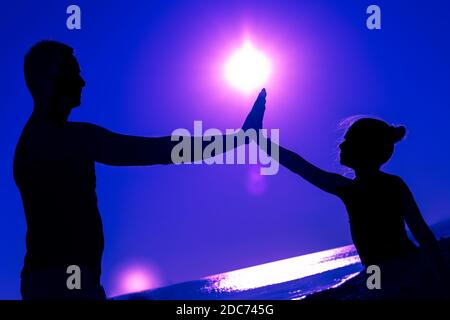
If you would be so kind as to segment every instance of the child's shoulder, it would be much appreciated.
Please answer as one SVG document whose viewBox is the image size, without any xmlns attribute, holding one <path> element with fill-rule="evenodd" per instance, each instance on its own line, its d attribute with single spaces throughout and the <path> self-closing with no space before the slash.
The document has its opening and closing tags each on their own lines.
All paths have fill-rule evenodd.
<svg viewBox="0 0 450 320">
<path fill-rule="evenodd" d="M 386 179 L 393 181 L 403 181 L 403 180 L 400 176 L 389 173 L 382 171 L 381 170 L 381 175 Z"/>
<path fill-rule="evenodd" d="M 386 182 L 390 184 L 394 185 L 398 187 L 404 188 L 408 188 L 407 184 L 404 181 L 400 176 L 384 172 L 382 172 L 382 175 Z"/>
</svg>

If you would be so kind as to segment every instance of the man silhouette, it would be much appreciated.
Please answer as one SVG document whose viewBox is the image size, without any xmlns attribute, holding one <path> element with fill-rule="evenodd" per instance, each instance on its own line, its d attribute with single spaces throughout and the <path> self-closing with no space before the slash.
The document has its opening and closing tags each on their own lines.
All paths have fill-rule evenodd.
<svg viewBox="0 0 450 320">
<path fill-rule="evenodd" d="M 24 65 L 25 81 L 34 101 L 34 109 L 23 130 L 17 146 L 14 161 L 14 179 L 21 193 L 27 224 L 26 246 L 27 250 L 21 276 L 21 293 L 23 299 L 105 299 L 105 293 L 100 283 L 101 264 L 104 242 L 101 217 L 97 205 L 95 167 L 95 162 L 119 166 L 130 166 L 164 164 L 172 164 L 171 151 L 176 142 L 172 142 L 170 136 L 153 138 L 129 136 L 114 133 L 96 125 L 68 121 L 71 110 L 80 105 L 81 92 L 86 83 L 80 75 L 80 69 L 71 47 L 55 41 L 41 41 L 32 47 L 25 57 Z M 261 128 L 265 94 L 263 89 L 242 128 Z M 74 265 L 80 268 L 81 288 L 69 289 L 68 278 L 72 275 L 67 273 L 68 267 Z M 210 142 L 202 142 L 204 147 L 215 139 Z M 226 139 L 224 135 L 216 137 Z"/>
</svg>

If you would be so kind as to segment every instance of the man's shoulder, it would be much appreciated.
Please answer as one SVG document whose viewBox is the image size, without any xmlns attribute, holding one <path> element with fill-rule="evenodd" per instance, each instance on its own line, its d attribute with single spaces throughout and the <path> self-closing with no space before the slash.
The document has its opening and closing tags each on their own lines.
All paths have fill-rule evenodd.
<svg viewBox="0 0 450 320">
<path fill-rule="evenodd" d="M 92 137 L 93 135 L 101 133 L 105 129 L 95 124 L 84 122 L 71 122 L 73 121 L 66 123 L 66 129 L 69 133 L 74 134 L 80 137 L 90 136 Z"/>
<path fill-rule="evenodd" d="M 70 121 L 71 122 L 67 122 L 66 126 L 68 129 L 77 130 L 93 130 L 96 128 L 101 128 L 97 125 L 86 122 L 82 122 Z"/>
</svg>

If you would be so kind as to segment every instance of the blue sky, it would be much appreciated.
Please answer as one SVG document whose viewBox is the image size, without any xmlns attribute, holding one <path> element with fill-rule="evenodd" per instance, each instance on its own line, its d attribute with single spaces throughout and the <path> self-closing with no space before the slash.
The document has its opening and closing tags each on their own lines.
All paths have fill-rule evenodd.
<svg viewBox="0 0 450 320">
<path fill-rule="evenodd" d="M 71 119 L 96 123 L 118 132 L 146 136 L 167 135 L 177 128 L 193 129 L 193 120 L 203 120 L 204 126 L 222 129 L 240 127 L 254 96 L 244 96 L 224 82 L 221 65 L 246 36 L 274 60 L 273 76 L 267 86 L 268 94 L 265 127 L 280 129 L 280 142 L 328 171 L 343 172 L 336 160 L 336 144 L 341 134 L 337 127 L 341 120 L 356 114 L 376 115 L 391 123 L 401 123 L 408 127 L 408 138 L 397 146 L 393 158 L 384 170 L 402 176 L 412 189 L 427 222 L 434 223 L 450 217 L 450 158 L 448 121 L 450 114 L 450 82 L 449 3 L 445 1 L 183 1 L 18 1 L 2 4 L 0 28 L 2 42 L 0 92 L 3 99 L 0 105 L 0 298 L 19 298 L 19 275 L 23 260 L 26 227 L 20 198 L 12 177 L 12 162 L 15 145 L 26 120 L 32 110 L 32 101 L 23 80 L 23 56 L 32 44 L 41 39 L 59 40 L 73 46 L 87 84 L 80 108 L 74 111 Z M 170 166 L 117 168 L 97 165 L 97 190 L 104 223 L 106 243 L 103 261 L 103 281 L 109 294 L 115 293 L 122 273 L 131 266 L 139 265 L 151 273 L 155 284 L 163 285 L 343 245 L 351 242 L 345 209 L 339 200 L 317 190 L 282 167 L 277 175 L 252 181 L 252 166 Z M 366 28 L 366 9 L 369 4 L 378 4 L 382 11 L 382 30 L 371 31 Z M 66 29 L 66 7 L 74 2 L 82 11 L 82 30 Z M 264 184 L 261 192 L 253 193 L 248 183 Z"/>
</svg>

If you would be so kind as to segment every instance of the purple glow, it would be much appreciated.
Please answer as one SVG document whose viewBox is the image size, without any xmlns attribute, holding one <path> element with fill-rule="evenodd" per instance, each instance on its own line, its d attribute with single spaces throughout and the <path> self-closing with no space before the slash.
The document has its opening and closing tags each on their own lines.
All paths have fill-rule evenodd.
<svg viewBox="0 0 450 320">
<path fill-rule="evenodd" d="M 232 87 L 237 89 L 248 95 L 248 94 L 257 92 L 260 88 L 264 87 L 272 71 L 271 62 L 269 58 L 262 52 L 255 48 L 250 41 L 245 41 L 243 45 L 232 54 L 225 64 L 224 73 L 225 78 Z"/>
<path fill-rule="evenodd" d="M 153 123 L 167 123 L 166 113 L 158 113 L 153 106 L 153 101 L 162 99 L 159 95 L 167 90 L 177 94 L 164 95 L 164 107 L 178 106 L 177 109 L 165 111 L 173 115 L 174 124 L 179 124 L 181 119 L 200 119 L 204 121 L 211 119 L 215 121 L 212 125 L 216 127 L 227 126 L 240 122 L 245 115 L 245 108 L 251 106 L 257 93 L 263 86 L 268 89 L 271 105 L 276 107 L 271 110 L 271 118 L 278 115 L 284 118 L 291 110 L 283 110 L 292 106 L 292 99 L 304 92 L 309 93 L 302 98 L 304 103 L 311 95 L 308 87 L 317 78 L 310 69 L 317 61 L 312 51 L 318 50 L 315 43 L 304 36 L 297 44 L 287 37 L 294 31 L 288 29 L 280 19 L 269 18 L 271 25 L 277 26 L 276 31 L 268 27 L 242 23 L 225 22 L 229 16 L 216 16 L 217 22 L 224 20 L 223 24 L 215 23 L 208 28 L 200 28 L 198 21 L 189 21 L 191 34 L 195 34 L 195 38 L 178 39 L 169 39 L 172 43 L 177 43 L 172 50 L 183 53 L 168 65 L 167 60 L 163 67 L 157 58 L 149 61 L 148 57 L 155 54 L 153 36 L 153 30 L 149 33 L 148 40 L 144 40 L 135 64 L 134 74 L 130 78 L 129 103 L 139 116 L 132 116 L 133 121 L 141 122 L 144 128 L 148 127 L 150 119 L 154 119 Z M 241 52 L 244 43 L 251 43 L 251 50 L 242 50 L 253 56 L 260 57 L 260 63 L 253 66 L 251 72 L 245 72 L 245 82 L 235 63 L 230 76 L 226 76 L 226 70 L 235 51 Z M 242 62 L 238 59 L 237 65 L 241 66 Z M 225 30 L 222 26 L 228 26 Z M 142 115 L 147 113 L 148 117 Z"/>
<path fill-rule="evenodd" d="M 161 281 L 158 270 L 149 264 L 131 264 L 119 271 L 117 276 L 114 282 L 116 284 L 111 293 L 112 296 L 114 296 L 134 292 L 139 292 L 145 290 L 158 288 L 161 284 Z"/>
<path fill-rule="evenodd" d="M 248 192 L 252 195 L 257 196 L 262 195 L 267 189 L 267 182 L 265 176 L 261 175 L 260 170 L 260 166 L 254 165 L 253 165 L 249 168 L 246 183 L 246 188 Z"/>
</svg>

